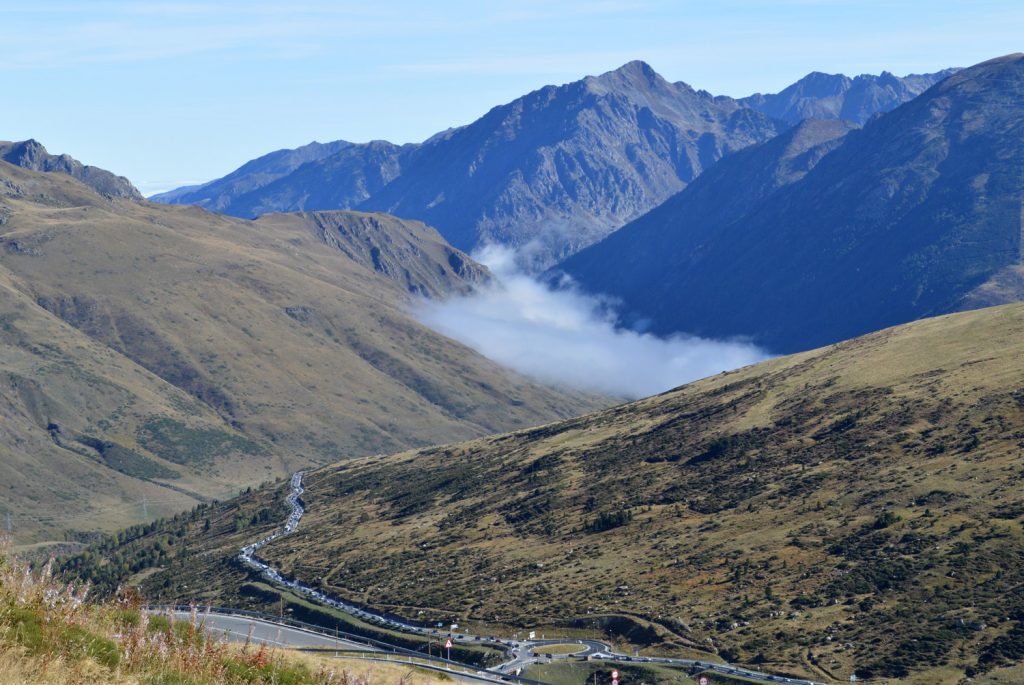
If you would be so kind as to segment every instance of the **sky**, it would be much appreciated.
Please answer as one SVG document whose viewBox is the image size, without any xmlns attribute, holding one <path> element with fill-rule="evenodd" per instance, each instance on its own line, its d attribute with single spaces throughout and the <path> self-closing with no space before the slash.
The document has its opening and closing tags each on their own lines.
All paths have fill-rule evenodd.
<svg viewBox="0 0 1024 685">
<path fill-rule="evenodd" d="M 268 151 L 320 140 L 419 142 L 437 131 L 471 122 L 492 107 L 548 84 L 562 84 L 642 58 L 668 79 L 730 96 L 775 92 L 809 72 L 876 73 L 886 69 L 900 75 L 968 65 L 1024 48 L 1024 4 L 1017 0 L 942 1 L 874 0 L 590 0 L 431 0 L 241 2 L 0 1 L 0 76 L 5 94 L 0 113 L 0 140 L 37 139 L 50 149 L 127 176 L 146 194 L 213 179 Z"/>
</svg>

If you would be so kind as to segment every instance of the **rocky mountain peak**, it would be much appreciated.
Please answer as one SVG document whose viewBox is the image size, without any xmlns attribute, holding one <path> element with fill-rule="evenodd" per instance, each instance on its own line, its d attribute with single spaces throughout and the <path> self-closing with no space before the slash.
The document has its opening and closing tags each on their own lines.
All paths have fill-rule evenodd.
<svg viewBox="0 0 1024 685">
<path fill-rule="evenodd" d="M 0 159 L 11 164 L 34 171 L 63 173 L 71 176 L 84 183 L 103 195 L 110 197 L 138 200 L 144 199 L 141 194 L 128 179 L 99 168 L 83 164 L 67 154 L 55 155 L 49 153 L 43 145 L 33 138 L 18 142 L 10 142 L 0 141 Z"/>
<path fill-rule="evenodd" d="M 596 94 L 616 93 L 626 95 L 657 92 L 674 92 L 676 87 L 660 75 L 648 64 L 640 60 L 634 60 L 618 68 L 595 77 L 587 77 L 582 81 L 590 91 Z"/>
<path fill-rule="evenodd" d="M 851 79 L 842 74 L 831 74 L 815 71 L 802 78 L 783 92 L 790 91 L 798 92 L 805 97 L 825 97 L 838 95 L 846 91 L 850 87 Z"/>
<path fill-rule="evenodd" d="M 29 139 L 25 141 L 13 143 L 10 148 L 3 156 L 4 160 L 26 168 L 30 168 L 45 156 L 49 156 L 44 146 L 34 139 Z"/>
</svg>

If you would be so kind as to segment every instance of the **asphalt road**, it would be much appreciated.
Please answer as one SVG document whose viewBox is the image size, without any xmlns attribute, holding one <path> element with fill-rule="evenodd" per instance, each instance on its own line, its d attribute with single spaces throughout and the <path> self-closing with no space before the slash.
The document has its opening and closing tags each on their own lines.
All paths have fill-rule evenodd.
<svg viewBox="0 0 1024 685">
<path fill-rule="evenodd" d="M 214 636 L 226 636 L 229 641 L 242 642 L 249 640 L 256 644 L 266 644 L 278 647 L 292 649 L 325 648 L 346 651 L 340 658 L 356 658 L 385 663 L 392 663 L 440 672 L 457 681 L 478 683 L 483 682 L 496 683 L 501 682 L 497 677 L 483 673 L 463 673 L 446 667 L 417 661 L 413 663 L 406 658 L 389 653 L 379 648 L 343 639 L 339 639 L 257 618 L 210 612 L 200 614 L 203 625 Z M 176 621 L 191 621 L 191 613 L 186 611 L 174 611 L 170 613 Z M 352 655 L 353 651 L 363 652 L 366 656 Z"/>
<path fill-rule="evenodd" d="M 335 639 L 317 633 L 283 625 L 279 625 L 255 618 L 214 613 L 205 614 L 201 613 L 199 617 L 208 631 L 216 635 L 224 635 L 232 642 L 243 642 L 250 638 L 253 643 L 292 648 L 337 648 L 349 651 L 359 651 L 376 652 L 381 650 L 371 646 L 343 639 Z M 191 612 L 177 611 L 172 614 L 176 621 L 191 621 Z"/>
</svg>

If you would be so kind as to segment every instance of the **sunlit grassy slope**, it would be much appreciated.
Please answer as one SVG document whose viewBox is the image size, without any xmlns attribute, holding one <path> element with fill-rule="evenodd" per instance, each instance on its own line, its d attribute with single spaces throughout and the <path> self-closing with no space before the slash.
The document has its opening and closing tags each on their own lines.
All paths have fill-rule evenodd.
<svg viewBox="0 0 1024 685">
<path fill-rule="evenodd" d="M 279 477 L 300 466 L 477 436 L 593 409 L 602 400 L 540 385 L 512 373 L 418 324 L 407 311 L 413 297 L 445 297 L 489 278 L 487 272 L 424 225 L 382 215 L 338 212 L 272 216 L 254 223 L 192 209 L 104 198 L 66 175 L 36 173 L 0 162 L 0 435 L 0 524 L 10 511 L 17 543 L 63 539 L 65 532 L 110 529 L 186 508 L 201 500 L 232 495 L 243 487 Z"/>
</svg>

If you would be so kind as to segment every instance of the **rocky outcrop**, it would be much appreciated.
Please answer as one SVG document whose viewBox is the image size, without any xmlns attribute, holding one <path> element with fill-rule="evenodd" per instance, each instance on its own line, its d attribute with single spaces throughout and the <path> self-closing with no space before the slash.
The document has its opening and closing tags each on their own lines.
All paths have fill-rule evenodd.
<svg viewBox="0 0 1024 685">
<path fill-rule="evenodd" d="M 66 154 L 56 155 L 49 154 L 43 145 L 33 139 L 19 142 L 0 141 L 0 159 L 11 164 L 35 171 L 62 173 L 72 176 L 107 197 L 137 200 L 143 199 L 141 194 L 128 179 L 97 167 L 85 165 Z"/>
</svg>

